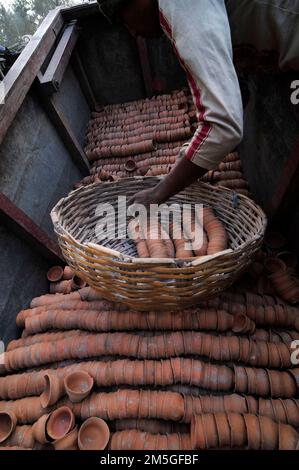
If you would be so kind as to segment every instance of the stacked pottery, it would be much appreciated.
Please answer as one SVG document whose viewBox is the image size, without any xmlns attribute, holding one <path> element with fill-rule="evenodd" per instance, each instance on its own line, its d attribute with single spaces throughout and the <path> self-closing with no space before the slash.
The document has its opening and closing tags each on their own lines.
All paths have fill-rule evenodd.
<svg viewBox="0 0 299 470">
<path fill-rule="evenodd" d="M 12 446 L 27 448 L 31 449 L 35 448 L 37 449 L 41 448 L 40 444 L 35 444 L 35 442 L 32 431 L 32 426 L 25 425 L 23 426 L 16 426 L 11 434 L 3 441 L 2 445 L 6 447 L 7 446 L 11 447 Z"/>
<path fill-rule="evenodd" d="M 78 450 L 78 427 L 76 426 L 64 436 L 54 441 L 53 444 L 55 450 Z"/>
<path fill-rule="evenodd" d="M 32 429 L 33 436 L 35 440 L 41 444 L 46 444 L 51 442 L 51 439 L 49 435 L 48 437 L 47 430 L 47 424 L 50 414 L 46 414 L 42 416 L 33 424 Z"/>
<path fill-rule="evenodd" d="M 281 371 L 258 368 L 258 369 L 239 366 L 234 366 L 235 392 L 248 395 L 256 395 L 262 397 L 269 396 L 273 398 L 292 398 L 296 396 L 297 390 L 296 382 L 292 376 L 292 375 L 285 371 Z"/>
<path fill-rule="evenodd" d="M 159 434 L 152 434 L 135 430 L 125 430 L 127 431 L 117 432 L 112 435 L 109 447 L 110 450 L 145 450 L 149 451 L 174 450 L 190 450 L 191 448 L 190 438 L 189 434 L 180 434 L 178 433 L 161 435 Z"/>
<path fill-rule="evenodd" d="M 281 296 L 285 300 L 290 303 L 294 304 L 299 302 L 299 282 L 290 272 L 287 268 L 285 264 L 281 259 L 277 258 L 269 258 L 266 262 L 265 267 L 269 275 L 269 279 L 270 279 L 277 294 Z"/>
<path fill-rule="evenodd" d="M 275 422 L 269 418 L 264 416 L 258 416 L 251 414 L 225 413 L 208 413 L 210 414 L 195 415 L 192 420 L 191 427 L 191 445 L 195 449 L 237 448 L 255 450 L 295 450 L 298 445 L 299 435 L 291 426 Z"/>
<path fill-rule="evenodd" d="M 209 241 L 208 245 L 207 254 L 212 255 L 225 250 L 228 246 L 228 236 L 225 228 L 221 221 L 216 217 L 212 209 L 207 207 L 203 209 L 203 224 Z"/>
</svg>

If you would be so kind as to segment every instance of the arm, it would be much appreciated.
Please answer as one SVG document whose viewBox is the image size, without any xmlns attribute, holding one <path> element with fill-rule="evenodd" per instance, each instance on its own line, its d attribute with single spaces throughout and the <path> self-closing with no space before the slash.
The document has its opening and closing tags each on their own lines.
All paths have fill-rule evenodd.
<svg viewBox="0 0 299 470">
<path fill-rule="evenodd" d="M 175 50 L 186 72 L 189 84 L 197 110 L 199 125 L 195 134 L 189 145 L 183 147 L 184 157 L 168 176 L 154 189 L 139 193 L 139 203 L 143 199 L 146 206 L 151 198 L 154 203 L 164 202 L 171 196 L 184 189 L 203 175 L 206 171 L 216 168 L 226 155 L 236 147 L 242 139 L 243 113 L 240 89 L 232 58 L 232 49 L 229 23 L 225 6 L 224 0 L 159 0 L 161 24 L 172 43 Z"/>
<path fill-rule="evenodd" d="M 141 191 L 135 195 L 131 203 L 143 204 L 147 209 L 152 204 L 156 204 L 160 205 L 179 192 L 183 190 L 200 178 L 205 174 L 207 170 L 183 158 L 182 158 L 169 174 L 157 185 L 153 188 Z"/>
</svg>

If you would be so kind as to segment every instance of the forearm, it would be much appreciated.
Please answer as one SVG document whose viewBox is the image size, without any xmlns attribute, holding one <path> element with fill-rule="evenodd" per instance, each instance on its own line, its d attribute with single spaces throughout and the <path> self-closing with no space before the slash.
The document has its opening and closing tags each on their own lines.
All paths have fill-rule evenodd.
<svg viewBox="0 0 299 470">
<path fill-rule="evenodd" d="M 163 203 L 176 194 L 186 188 L 204 175 L 207 171 L 206 169 L 202 168 L 188 160 L 182 158 L 169 174 L 156 186 L 155 190 L 158 203 L 161 204 Z"/>
</svg>

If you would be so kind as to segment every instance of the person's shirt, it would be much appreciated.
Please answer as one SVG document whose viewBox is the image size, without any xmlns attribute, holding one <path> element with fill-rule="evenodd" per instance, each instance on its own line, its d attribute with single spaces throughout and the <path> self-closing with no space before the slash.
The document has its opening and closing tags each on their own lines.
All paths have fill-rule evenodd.
<svg viewBox="0 0 299 470">
<path fill-rule="evenodd" d="M 299 56 L 298 52 L 299 38 L 299 0 L 159 0 L 160 22 L 164 31 L 171 41 L 185 71 L 197 110 L 199 125 L 194 137 L 184 147 L 184 158 L 208 170 L 216 168 L 221 160 L 241 142 L 243 130 L 243 110 L 239 84 L 233 59 L 233 45 L 239 49 L 239 63 L 244 51 L 256 60 L 268 60 L 269 55 L 276 60 L 281 69 L 299 68 Z"/>
</svg>

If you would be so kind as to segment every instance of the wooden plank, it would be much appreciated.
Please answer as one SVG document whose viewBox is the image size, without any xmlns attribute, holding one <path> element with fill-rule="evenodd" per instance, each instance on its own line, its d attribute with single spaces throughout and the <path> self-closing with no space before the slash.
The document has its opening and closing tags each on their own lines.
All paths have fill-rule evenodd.
<svg viewBox="0 0 299 470">
<path fill-rule="evenodd" d="M 57 243 L 50 238 L 41 228 L 37 226 L 35 222 L 20 209 L 2 193 L 0 193 L 0 218 L 3 223 L 18 236 L 19 236 L 32 246 L 36 250 L 37 250 L 46 258 L 55 263 L 59 263 L 64 262 L 64 260 L 59 247 Z"/>
<path fill-rule="evenodd" d="M 78 19 L 90 16 L 99 15 L 101 15 L 98 5 L 99 4 L 95 1 L 92 2 L 79 4 L 80 5 L 75 5 L 71 7 L 63 7 L 61 11 L 62 13 L 63 18 L 67 21 L 74 19 Z"/>
<path fill-rule="evenodd" d="M 74 48 L 78 39 L 78 32 L 75 20 L 71 24 L 67 25 L 64 31 L 46 70 L 42 76 L 40 83 L 42 87 L 47 93 L 51 94 L 59 90 L 64 74 L 66 70 L 72 54 Z"/>
<path fill-rule="evenodd" d="M 37 82 L 36 91 L 39 100 L 43 106 L 47 114 L 61 138 L 64 144 L 69 151 L 72 158 L 75 163 L 84 175 L 89 175 L 90 169 L 90 165 L 86 156 L 82 148 L 65 117 L 57 104 L 55 95 L 49 96 L 44 92 L 39 85 L 41 74 L 39 74 Z"/>
<path fill-rule="evenodd" d="M 94 110 L 96 106 L 96 101 L 90 84 L 86 73 L 80 57 L 77 51 L 73 51 L 75 52 L 72 55 L 72 64 L 77 78 L 81 87 L 82 91 L 91 110 Z"/>
<path fill-rule="evenodd" d="M 147 97 L 149 97 L 153 96 L 153 83 L 151 69 L 149 60 L 147 44 L 145 39 L 139 36 L 136 39 L 136 40 L 142 72 L 143 79 Z"/>
<path fill-rule="evenodd" d="M 11 68 L 3 80 L 4 94 L 4 103 L 0 105 L 0 145 L 25 98 L 27 93 L 46 58 L 57 38 L 57 37 L 63 26 L 63 18 L 60 12 L 61 8 L 57 8 L 49 13 L 36 32 L 26 47 Z"/>
</svg>

